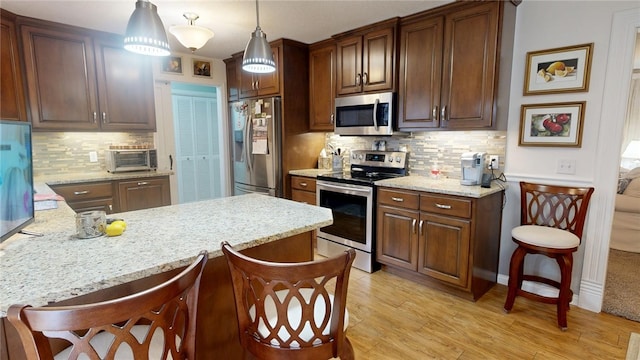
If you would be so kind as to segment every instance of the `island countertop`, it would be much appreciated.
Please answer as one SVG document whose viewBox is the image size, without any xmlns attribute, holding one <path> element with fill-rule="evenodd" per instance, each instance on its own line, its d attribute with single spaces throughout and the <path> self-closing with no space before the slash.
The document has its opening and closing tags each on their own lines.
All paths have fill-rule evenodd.
<svg viewBox="0 0 640 360">
<path fill-rule="evenodd" d="M 208 250 L 210 258 L 221 256 L 220 243 L 225 240 L 237 249 L 245 249 L 313 230 L 332 223 L 332 215 L 329 209 L 262 195 L 251 194 L 162 207 L 108 215 L 111 218 L 123 218 L 128 226 L 122 236 L 81 239 L 75 237 L 75 220 L 73 212 L 63 212 L 60 216 L 38 224 L 37 228 L 46 234 L 41 237 L 14 236 L 0 245 L 0 317 L 4 317 L 9 306 L 18 303 L 40 306 L 96 291 L 188 265 L 192 262 L 201 250 Z"/>
</svg>

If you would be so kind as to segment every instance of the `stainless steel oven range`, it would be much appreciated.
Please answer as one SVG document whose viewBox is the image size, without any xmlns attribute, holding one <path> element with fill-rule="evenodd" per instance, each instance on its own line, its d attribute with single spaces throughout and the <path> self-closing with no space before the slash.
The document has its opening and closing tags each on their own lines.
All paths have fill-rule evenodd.
<svg viewBox="0 0 640 360">
<path fill-rule="evenodd" d="M 406 176 L 408 172 L 408 152 L 352 150 L 350 157 L 350 171 L 341 173 L 320 174 L 317 178 L 316 196 L 318 205 L 332 210 L 333 216 L 333 224 L 319 229 L 317 233 L 317 253 L 324 256 L 333 256 L 349 248 L 356 249 L 356 258 L 353 266 L 368 272 L 373 272 L 379 269 L 375 255 L 375 218 L 375 181 L 393 177 Z"/>
</svg>

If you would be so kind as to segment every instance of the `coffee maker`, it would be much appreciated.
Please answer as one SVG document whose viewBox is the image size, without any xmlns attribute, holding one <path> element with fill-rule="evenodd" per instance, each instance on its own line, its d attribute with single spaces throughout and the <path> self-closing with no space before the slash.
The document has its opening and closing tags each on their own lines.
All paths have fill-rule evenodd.
<svg viewBox="0 0 640 360">
<path fill-rule="evenodd" d="M 461 185 L 479 185 L 481 184 L 485 161 L 486 153 L 482 152 L 466 152 L 461 155 L 461 165 L 462 177 L 460 181 Z"/>
</svg>

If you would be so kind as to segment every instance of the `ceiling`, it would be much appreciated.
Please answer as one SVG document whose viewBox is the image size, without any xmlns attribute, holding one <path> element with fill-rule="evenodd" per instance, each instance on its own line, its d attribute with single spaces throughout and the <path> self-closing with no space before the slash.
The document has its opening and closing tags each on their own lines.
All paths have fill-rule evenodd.
<svg viewBox="0 0 640 360">
<path fill-rule="evenodd" d="M 311 43 L 328 38 L 332 35 L 396 16 L 404 16 L 452 2 L 439 0 L 289 0 L 259 0 L 260 25 L 269 41 L 281 38 L 287 38 L 307 43 Z M 158 13 L 168 31 L 169 26 L 188 23 L 181 15 L 186 12 L 194 12 L 200 16 L 195 25 L 209 27 L 216 35 L 202 48 L 194 53 L 199 56 L 223 59 L 236 52 L 243 51 L 256 24 L 255 0 L 195 0 L 185 1 L 151 0 L 158 8 Z M 120 34 L 124 34 L 128 20 L 135 7 L 135 0 L 106 0 L 92 1 L 82 0 L 60 1 L 1 0 L 0 7 L 16 14 Z M 178 43 L 174 36 L 167 32 L 172 51 L 186 53 L 191 52 Z"/>
</svg>

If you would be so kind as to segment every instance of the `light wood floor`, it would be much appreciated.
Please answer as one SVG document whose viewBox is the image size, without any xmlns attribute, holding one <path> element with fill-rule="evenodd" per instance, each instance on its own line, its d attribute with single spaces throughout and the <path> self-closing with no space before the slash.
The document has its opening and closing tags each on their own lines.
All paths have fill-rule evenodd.
<svg viewBox="0 0 640 360">
<path fill-rule="evenodd" d="M 347 334 L 354 347 L 357 358 L 370 360 L 461 359 L 624 359 L 631 332 L 640 332 L 640 323 L 604 313 L 595 313 L 575 307 L 568 314 L 569 329 L 563 333 L 556 325 L 555 306 L 535 302 L 518 297 L 511 313 L 507 315 L 502 311 L 507 287 L 498 284 L 475 303 L 437 291 L 382 271 L 370 274 L 354 269 L 350 275 L 348 302 L 350 323 Z"/>
</svg>

